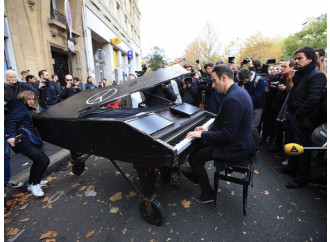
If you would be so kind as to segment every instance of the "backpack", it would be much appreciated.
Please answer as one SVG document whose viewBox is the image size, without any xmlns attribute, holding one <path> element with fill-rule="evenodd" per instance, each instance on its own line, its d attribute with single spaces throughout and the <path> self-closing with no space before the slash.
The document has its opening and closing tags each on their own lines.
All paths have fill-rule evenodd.
<svg viewBox="0 0 330 242">
<path fill-rule="evenodd" d="M 257 76 L 256 77 L 254 81 L 254 88 L 256 88 L 258 82 L 261 77 L 262 76 L 257 75 L 257 72 L 256 74 Z M 265 81 L 266 82 L 265 91 L 265 92 L 269 92 L 269 87 L 267 82 Z"/>
</svg>

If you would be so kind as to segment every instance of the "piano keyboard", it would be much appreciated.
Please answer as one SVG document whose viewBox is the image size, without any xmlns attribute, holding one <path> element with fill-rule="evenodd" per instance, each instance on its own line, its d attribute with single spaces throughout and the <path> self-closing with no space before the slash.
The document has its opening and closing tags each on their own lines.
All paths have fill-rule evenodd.
<svg viewBox="0 0 330 242">
<path fill-rule="evenodd" d="M 176 148 L 177 150 L 178 155 L 188 147 L 189 147 L 191 143 L 196 138 L 185 138 L 182 140 L 174 146 L 175 150 Z M 202 125 L 197 125 L 200 126 L 208 128 L 213 122 L 214 122 L 215 118 L 212 118 L 207 121 L 207 122 Z"/>
</svg>

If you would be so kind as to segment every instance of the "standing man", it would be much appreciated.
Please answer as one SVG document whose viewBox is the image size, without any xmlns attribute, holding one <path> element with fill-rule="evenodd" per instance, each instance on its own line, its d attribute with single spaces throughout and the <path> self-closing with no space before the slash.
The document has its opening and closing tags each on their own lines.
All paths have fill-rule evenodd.
<svg viewBox="0 0 330 242">
<path fill-rule="evenodd" d="M 268 85 L 264 79 L 255 72 L 251 72 L 250 70 L 243 68 L 239 71 L 238 75 L 239 79 L 243 82 L 243 88 L 247 90 L 247 91 L 250 95 L 252 99 L 253 105 L 253 111 L 252 132 L 253 138 L 257 152 L 259 150 L 260 144 L 260 140 L 258 128 L 262 116 L 264 105 L 265 107 L 265 89 L 267 85 Z"/>
<path fill-rule="evenodd" d="M 294 53 L 295 69 L 297 69 L 293 78 L 293 86 L 290 92 L 287 103 L 287 109 L 288 111 L 286 116 L 287 126 L 287 137 L 288 143 L 298 143 L 304 147 L 313 146 L 312 144 L 311 135 L 313 131 L 320 123 L 319 116 L 320 116 L 321 98 L 323 92 L 326 85 L 326 77 L 322 72 L 316 69 L 317 57 L 313 48 L 308 46 L 306 46 L 299 49 Z M 286 184 L 286 188 L 298 188 L 307 185 L 311 162 L 311 151 L 307 150 L 304 153 L 298 156 L 290 156 L 288 162 L 288 167 L 275 169 L 280 172 L 290 174 L 295 176 L 294 180 Z"/>
<path fill-rule="evenodd" d="M 78 85 L 75 85 L 74 81 L 73 83 L 73 79 L 72 75 L 68 74 L 64 76 L 66 77 L 65 78 L 66 86 L 62 86 L 60 96 L 63 100 L 68 98 L 80 92 L 82 90 L 80 90 Z"/>
<path fill-rule="evenodd" d="M 88 76 L 87 81 L 87 83 L 85 85 L 85 89 L 92 89 L 97 88 L 96 84 L 93 83 L 93 79 L 92 76 Z"/>
<path fill-rule="evenodd" d="M 28 75 L 28 71 L 21 71 L 21 81 L 23 82 L 27 82 L 26 76 Z"/>
<path fill-rule="evenodd" d="M 39 97 L 39 106 L 40 104 L 39 111 L 41 112 L 59 102 L 60 102 L 60 99 L 59 94 L 56 87 L 53 82 L 49 81 L 49 75 L 47 71 L 45 70 L 40 70 L 38 73 L 39 79 L 40 77 L 40 82 L 38 88 L 40 94 Z"/>
<path fill-rule="evenodd" d="M 254 143 L 252 137 L 252 123 L 253 107 L 251 98 L 248 93 L 234 82 L 234 74 L 230 67 L 226 65 L 219 65 L 214 67 L 212 74 L 212 87 L 219 93 L 224 94 L 222 104 L 219 112 L 215 120 L 209 129 L 201 126 L 195 128 L 195 130 L 187 134 L 187 138 L 201 138 L 204 145 L 200 147 L 189 156 L 188 161 L 192 168 L 186 170 L 182 169 L 181 172 L 184 177 L 195 184 L 199 184 L 202 191 L 201 195 L 195 198 L 197 202 L 204 203 L 211 203 L 214 199 L 214 192 L 210 184 L 206 170 L 204 166 L 207 161 L 214 160 L 214 164 L 219 172 L 227 168 L 231 163 L 240 162 L 246 160 L 252 161 L 255 160 L 255 154 Z"/>
<path fill-rule="evenodd" d="M 52 80 L 52 81 L 55 85 L 57 89 L 58 93 L 60 93 L 61 87 L 60 81 L 59 83 L 58 80 L 58 75 L 54 74 L 51 76 Z"/>
</svg>

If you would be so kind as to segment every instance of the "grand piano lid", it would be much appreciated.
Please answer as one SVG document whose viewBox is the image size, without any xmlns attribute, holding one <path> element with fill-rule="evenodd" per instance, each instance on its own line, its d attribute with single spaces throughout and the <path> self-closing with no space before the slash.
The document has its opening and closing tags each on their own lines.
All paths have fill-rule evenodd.
<svg viewBox="0 0 330 242">
<path fill-rule="evenodd" d="M 132 80 L 129 80 L 123 83 L 113 86 L 85 90 L 69 98 L 64 100 L 57 104 L 36 115 L 35 118 L 76 118 L 84 112 L 98 107 L 122 97 L 126 96 L 142 89 L 156 86 L 157 84 L 171 80 L 179 76 L 186 74 L 188 72 L 178 64 L 170 67 L 160 69 Z"/>
</svg>

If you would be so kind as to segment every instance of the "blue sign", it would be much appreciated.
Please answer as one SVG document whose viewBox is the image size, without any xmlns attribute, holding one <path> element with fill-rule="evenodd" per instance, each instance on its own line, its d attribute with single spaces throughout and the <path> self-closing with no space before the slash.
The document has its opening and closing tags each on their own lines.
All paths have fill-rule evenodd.
<svg viewBox="0 0 330 242">
<path fill-rule="evenodd" d="M 133 58 L 133 51 L 131 50 L 130 49 L 127 53 L 128 58 L 131 59 Z"/>
</svg>

